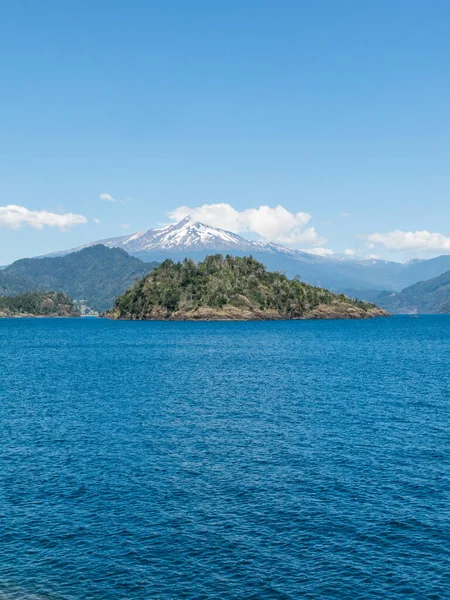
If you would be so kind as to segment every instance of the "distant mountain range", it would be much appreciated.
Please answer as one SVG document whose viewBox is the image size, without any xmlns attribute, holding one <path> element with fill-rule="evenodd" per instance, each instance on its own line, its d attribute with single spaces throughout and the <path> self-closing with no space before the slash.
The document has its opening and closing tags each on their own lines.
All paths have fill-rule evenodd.
<svg viewBox="0 0 450 600">
<path fill-rule="evenodd" d="M 49 291 L 64 292 L 76 300 L 82 301 L 93 310 L 100 312 L 110 308 L 117 297 L 124 292 L 135 280 L 147 274 L 157 263 L 145 263 L 118 248 L 111 249 L 101 245 L 97 245 L 65 256 L 50 258 L 21 259 L 0 271 L 0 296 L 13 296 L 36 291 Z"/>
<path fill-rule="evenodd" d="M 236 256 L 252 255 L 269 269 L 282 271 L 289 277 L 299 276 L 303 281 L 353 296 L 371 300 L 383 290 L 397 292 L 417 282 L 435 277 L 450 269 L 450 255 L 445 255 L 429 260 L 413 260 L 406 264 L 376 259 L 363 260 L 337 255 L 325 257 L 276 244 L 250 240 L 228 231 L 193 221 L 189 216 L 177 223 L 163 228 L 134 233 L 130 235 L 96 241 L 88 245 L 57 253 L 62 255 L 95 245 L 102 244 L 109 248 L 120 248 L 146 262 L 154 261 L 159 262 L 167 258 L 178 260 L 189 257 L 199 261 L 214 253 L 226 253 Z"/>
</svg>

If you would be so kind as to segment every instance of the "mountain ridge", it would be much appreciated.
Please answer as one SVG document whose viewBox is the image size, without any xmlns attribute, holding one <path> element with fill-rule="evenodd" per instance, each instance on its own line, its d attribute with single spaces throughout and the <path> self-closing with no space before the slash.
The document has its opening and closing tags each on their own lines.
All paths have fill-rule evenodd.
<svg viewBox="0 0 450 600">
<path fill-rule="evenodd" d="M 404 289 L 398 293 L 384 293 L 373 299 L 381 304 L 381 306 L 397 314 L 446 314 L 450 313 L 450 270 L 438 276 L 425 281 L 421 281 Z"/>
</svg>

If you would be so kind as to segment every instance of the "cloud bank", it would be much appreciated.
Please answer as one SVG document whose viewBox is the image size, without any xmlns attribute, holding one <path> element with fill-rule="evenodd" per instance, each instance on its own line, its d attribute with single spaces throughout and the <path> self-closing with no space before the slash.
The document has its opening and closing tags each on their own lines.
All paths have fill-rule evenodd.
<svg viewBox="0 0 450 600">
<path fill-rule="evenodd" d="M 73 226 L 87 223 L 87 219 L 82 215 L 67 213 L 60 214 L 46 211 L 47 210 L 34 211 L 18 205 L 9 205 L 5 206 L 0 206 L 0 227 L 3 227 L 17 230 L 26 225 L 39 230 L 45 227 L 56 227 L 64 230 Z"/>
<path fill-rule="evenodd" d="M 450 238 L 438 233 L 432 233 L 425 230 L 412 232 L 412 231 L 395 230 L 385 233 L 373 233 L 365 237 L 368 247 L 372 248 L 379 244 L 385 246 L 388 250 L 395 251 L 409 250 L 426 251 L 441 251 L 450 252 Z"/>
<path fill-rule="evenodd" d="M 274 207 L 262 206 L 241 211 L 234 209 L 230 204 L 220 203 L 216 204 L 205 204 L 199 207 L 180 206 L 167 214 L 172 221 L 178 221 L 188 215 L 194 220 L 216 227 L 237 233 L 254 232 L 262 239 L 292 246 L 299 246 L 305 244 L 313 246 L 320 246 L 327 243 L 327 239 L 319 235 L 314 227 L 307 225 L 312 217 L 309 213 L 303 212 L 292 213 L 280 205 Z"/>
</svg>

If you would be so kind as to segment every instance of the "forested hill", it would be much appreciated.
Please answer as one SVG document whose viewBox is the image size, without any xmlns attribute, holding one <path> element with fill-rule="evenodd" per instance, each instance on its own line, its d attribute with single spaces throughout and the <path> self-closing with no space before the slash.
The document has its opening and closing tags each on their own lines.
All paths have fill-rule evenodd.
<svg viewBox="0 0 450 600">
<path fill-rule="evenodd" d="M 364 318 L 388 314 L 372 304 L 352 300 L 343 295 L 337 295 L 325 289 L 311 286 L 296 279 L 291 280 L 278 272 L 268 272 L 264 265 L 250 257 L 223 256 L 219 254 L 205 258 L 204 262 L 196 263 L 189 259 L 176 263 L 171 260 L 166 260 L 148 275 L 136 283 L 116 301 L 114 307 L 106 316 L 116 319 L 238 320 L 253 319 L 336 318 Z"/>
<path fill-rule="evenodd" d="M 415 313 L 424 314 L 443 313 L 450 314 L 450 271 L 445 273 L 427 281 L 420 282 L 406 288 L 398 293 L 386 293 L 380 296 L 380 303 L 392 312 L 408 314 Z"/>
<path fill-rule="evenodd" d="M 0 317 L 17 316 L 45 316 L 62 317 L 79 316 L 79 313 L 75 306 L 74 302 L 66 294 L 59 292 L 36 292 L 12 297 L 8 297 L 0 296 Z"/>
<path fill-rule="evenodd" d="M 0 295 L 15 295 L 38 290 L 46 291 L 51 290 L 64 292 L 76 300 L 81 300 L 92 309 L 100 312 L 111 308 L 118 295 L 123 293 L 136 279 L 148 273 L 158 263 L 145 263 L 122 250 L 117 248 L 111 249 L 101 245 L 97 245 L 60 257 L 49 257 L 18 260 L 8 267 L 0 271 Z"/>
</svg>

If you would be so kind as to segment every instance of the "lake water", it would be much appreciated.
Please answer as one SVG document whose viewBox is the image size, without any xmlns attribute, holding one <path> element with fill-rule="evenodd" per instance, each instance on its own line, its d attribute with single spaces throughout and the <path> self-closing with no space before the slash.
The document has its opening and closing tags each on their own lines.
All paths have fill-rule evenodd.
<svg viewBox="0 0 450 600">
<path fill-rule="evenodd" d="M 214 323 L 113 322 L 91 319 L 67 320 L 0 320 L 0 599 L 298 599 L 450 599 L 450 316 L 430 316 L 416 319 L 405 317 L 367 321 Z"/>
</svg>

